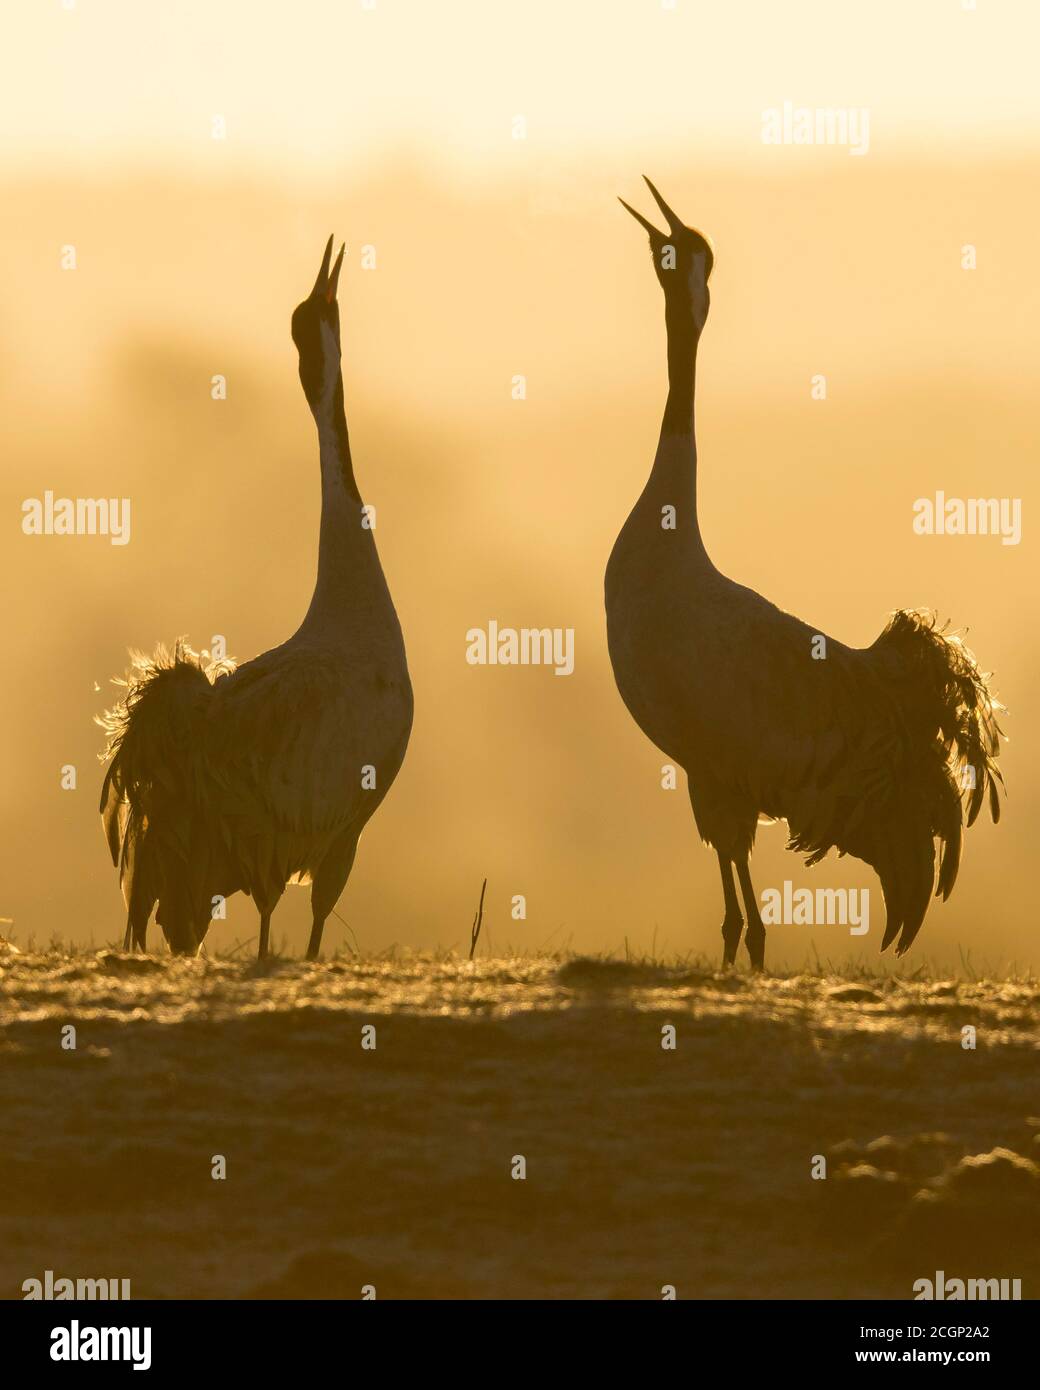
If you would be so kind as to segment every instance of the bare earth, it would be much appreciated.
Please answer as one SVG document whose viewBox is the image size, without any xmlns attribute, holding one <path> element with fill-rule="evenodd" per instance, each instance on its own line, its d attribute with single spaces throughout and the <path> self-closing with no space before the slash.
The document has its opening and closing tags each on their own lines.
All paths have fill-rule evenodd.
<svg viewBox="0 0 1040 1390">
<path fill-rule="evenodd" d="M 4 1197 L 0 1213 L 0 1297 L 19 1298 L 27 1277 L 130 1278 L 134 1298 L 355 1297 L 370 1283 L 381 1298 L 656 1298 L 671 1284 L 680 1298 L 911 1298 L 918 1277 L 1021 1278 L 1024 1299 L 1040 1291 L 1040 1100 L 1037 1046 L 1040 987 L 1030 982 L 843 981 L 829 976 L 762 977 L 578 959 L 275 961 L 270 963 L 54 952 L 0 955 L 0 1128 Z M 811 1179 L 813 1155 L 827 1157 L 827 1180 Z M 77 1050 L 62 1050 L 61 1027 L 76 1026 Z M 978 1029 L 977 1050 L 962 1049 L 961 1028 Z M 213 1155 L 226 1157 L 226 1181 L 211 1178 Z M 376 1050 L 362 1049 L 363 1025 L 376 1025 Z M 676 1050 L 661 1048 L 663 1025 L 675 1025 Z M 526 1159 L 525 1181 L 510 1176 L 516 1155 Z"/>
</svg>

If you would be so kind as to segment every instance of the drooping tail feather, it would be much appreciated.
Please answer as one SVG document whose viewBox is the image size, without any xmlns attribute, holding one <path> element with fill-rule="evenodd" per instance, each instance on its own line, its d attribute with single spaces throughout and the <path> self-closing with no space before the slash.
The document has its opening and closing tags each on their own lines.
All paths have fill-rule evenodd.
<svg viewBox="0 0 1040 1390">
<path fill-rule="evenodd" d="M 946 900 L 954 888 L 960 860 L 963 822 L 971 827 L 987 798 L 993 822 L 999 821 L 1002 776 L 996 764 L 1002 732 L 995 715 L 1001 708 L 970 650 L 925 610 L 896 612 L 870 651 L 877 654 L 880 669 L 889 674 L 902 719 L 909 757 L 905 784 L 892 814 L 891 833 L 877 863 L 889 913 L 882 951 L 899 931 L 898 955 L 906 952 L 921 926 L 931 892 L 934 869 L 933 838 L 941 844 L 936 894 Z"/>
<path fill-rule="evenodd" d="M 200 803 L 200 768 L 203 725 L 216 679 L 234 668 L 230 661 L 208 662 L 179 638 L 172 655 L 160 645 L 153 657 L 131 652 L 132 670 L 121 683 L 127 690 L 121 702 L 96 720 L 109 737 L 102 758 L 110 763 L 102 788 L 100 806 L 105 834 L 128 906 L 128 928 L 136 945 L 144 946 L 148 919 L 158 902 L 160 924 L 173 951 L 194 953 L 205 930 L 204 905 L 197 901 L 196 826 Z"/>
</svg>

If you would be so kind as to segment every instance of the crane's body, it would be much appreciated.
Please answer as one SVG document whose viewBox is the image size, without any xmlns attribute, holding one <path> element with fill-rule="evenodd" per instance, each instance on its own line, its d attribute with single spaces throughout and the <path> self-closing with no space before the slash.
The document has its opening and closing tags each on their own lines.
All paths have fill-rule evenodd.
<svg viewBox="0 0 1040 1390">
<path fill-rule="evenodd" d="M 996 705 L 970 653 L 920 612 L 898 612 L 874 644 L 858 650 L 827 636 L 717 571 L 704 548 L 697 515 L 694 379 L 697 348 L 708 310 L 713 251 L 701 235 L 682 225 L 650 184 L 670 227 L 667 237 L 634 212 L 650 235 L 654 264 L 666 296 L 669 390 L 659 444 L 649 479 L 618 537 L 606 569 L 605 598 L 609 652 L 620 695 L 641 730 L 686 772 L 699 834 L 717 852 L 725 900 L 724 959 L 732 965 L 744 925 L 732 877 L 736 868 L 747 916 L 746 944 L 754 966 L 763 966 L 765 938 L 748 865 L 759 818 L 786 820 L 792 845 L 815 863 L 833 847 L 871 863 L 881 878 L 888 914 L 882 950 L 899 934 L 898 952 L 908 949 L 923 921 L 935 879 L 935 840 L 942 846 L 937 892 L 949 896 L 961 854 L 961 772 L 969 766 L 967 820 L 971 824 L 988 792 L 993 819 L 999 818 Z"/>
<path fill-rule="evenodd" d="M 267 955 L 271 914 L 289 881 L 311 882 L 313 924 L 307 955 L 316 957 L 325 920 L 345 886 L 363 828 L 380 804 L 402 765 L 412 723 L 412 695 L 401 629 L 376 550 L 373 531 L 355 482 L 344 413 L 336 290 L 342 252 L 330 277 L 331 238 L 314 290 L 294 314 L 293 334 L 300 352 L 300 379 L 318 427 L 322 501 L 317 582 L 310 607 L 297 633 L 283 644 L 240 666 L 204 662 L 183 644 L 150 660 L 137 657 L 126 700 L 107 717 L 110 763 L 100 806 L 113 859 L 119 867 L 128 910 L 127 937 L 142 947 L 152 908 L 173 950 L 192 954 L 205 936 L 216 902 L 239 890 L 252 895 L 260 915 L 259 956 Z"/>
</svg>

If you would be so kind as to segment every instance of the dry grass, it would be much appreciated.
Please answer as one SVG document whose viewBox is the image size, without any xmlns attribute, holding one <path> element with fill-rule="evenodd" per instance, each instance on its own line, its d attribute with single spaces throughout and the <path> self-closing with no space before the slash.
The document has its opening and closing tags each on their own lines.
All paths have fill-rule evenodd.
<svg viewBox="0 0 1040 1390">
<path fill-rule="evenodd" d="M 1022 1277 L 1026 1298 L 1040 1288 L 1035 1078 L 1040 989 L 1032 979 L 926 979 L 924 971 L 840 977 L 818 968 L 767 976 L 718 972 L 710 962 L 551 956 L 465 959 L 394 952 L 322 962 L 124 955 L 119 949 L 34 952 L 0 955 L 0 1113 L 7 1196 L 0 1222 L 0 1290 L 17 1297 L 22 1280 L 49 1267 L 70 1275 L 131 1277 L 135 1297 L 356 1296 L 371 1281 L 383 1297 L 659 1297 L 662 1284 L 676 1283 L 680 1296 L 910 1297 L 913 1280 L 943 1268 L 951 1275 Z M 212 1155 L 227 1156 L 227 1181 L 210 1179 Z M 815 1154 L 828 1157 L 828 1181 L 809 1178 Z M 77 1051 L 61 1050 L 60 1028 L 75 1023 Z M 377 1049 L 362 1050 L 362 1027 L 376 1024 Z M 527 1180 L 510 1179 L 515 1154 L 527 1158 Z M 978 1030 L 976 1051 L 961 1048 L 964 1024 Z M 661 1048 L 663 1026 L 676 1027 L 676 1050 Z"/>
</svg>

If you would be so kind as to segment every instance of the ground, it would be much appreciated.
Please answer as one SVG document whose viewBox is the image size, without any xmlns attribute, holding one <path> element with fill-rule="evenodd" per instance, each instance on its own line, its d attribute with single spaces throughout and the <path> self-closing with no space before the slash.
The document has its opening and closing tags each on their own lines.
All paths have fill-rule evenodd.
<svg viewBox="0 0 1040 1390">
<path fill-rule="evenodd" d="M 20 1298 L 27 1277 L 130 1278 L 133 1298 L 360 1297 L 367 1284 L 382 1298 L 658 1298 L 669 1284 L 680 1298 L 911 1298 L 917 1278 L 1021 1278 L 1024 1299 L 1040 1291 L 1040 1097 L 1036 1083 L 1040 985 L 1027 981 L 768 976 L 579 958 L 337 960 L 321 964 L 26 950 L 0 952 L 0 1121 L 5 1193 L 0 1215 L 0 1297 Z M 66 1024 L 75 1025 L 75 1051 L 61 1046 Z M 966 1024 L 977 1029 L 975 1050 L 962 1046 Z M 375 1025 L 375 1049 L 362 1047 L 364 1026 Z M 227 1177 L 211 1177 L 220 1154 Z"/>
</svg>

